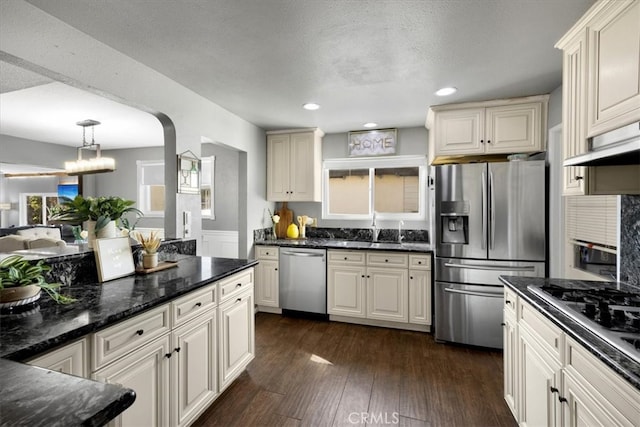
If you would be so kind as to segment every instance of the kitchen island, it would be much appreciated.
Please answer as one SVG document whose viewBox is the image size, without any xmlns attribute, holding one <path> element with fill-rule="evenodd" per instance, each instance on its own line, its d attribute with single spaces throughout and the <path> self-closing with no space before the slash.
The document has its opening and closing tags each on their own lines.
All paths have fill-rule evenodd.
<svg viewBox="0 0 640 427">
<path fill-rule="evenodd" d="M 177 267 L 146 275 L 135 275 L 106 282 L 64 286 L 64 292 L 79 300 L 73 304 L 62 306 L 54 303 L 46 297 L 41 298 L 38 304 L 25 311 L 2 315 L 0 333 L 0 357 L 20 362 L 24 362 L 78 340 L 86 339 L 125 322 L 161 310 L 170 303 L 210 289 L 209 294 L 217 295 L 216 282 L 223 283 L 235 275 L 250 271 L 257 262 L 252 260 L 211 258 L 177 255 Z M 29 424 L 47 424 L 47 414 L 36 410 L 38 399 L 44 392 L 29 379 L 41 372 L 53 373 L 24 365 L 13 365 L 2 362 L 11 369 L 12 375 L 2 374 L 0 386 L 3 390 L 8 389 L 9 383 L 22 385 L 21 393 L 23 397 L 19 412 L 8 394 L 3 394 L 0 403 L 0 424 L 5 425 L 21 424 L 21 420 L 13 417 L 21 413 L 32 418 L 23 419 Z M 122 403 L 120 412 L 132 403 L 131 390 L 120 387 L 121 393 L 106 405 L 111 416 L 117 415 L 119 411 L 114 413 L 112 404 Z M 82 388 L 74 389 L 68 381 L 59 381 L 59 387 L 47 388 L 47 395 L 72 396 Z M 81 409 L 87 400 L 70 399 L 66 411 L 82 413 Z M 77 386 L 99 388 L 105 386 L 83 378 Z M 29 393 L 33 393 L 33 408 L 26 404 Z M 167 311 L 165 315 L 169 330 L 172 325 Z M 95 364 L 96 354 L 92 354 L 92 372 Z M 99 376 L 94 371 L 91 376 L 96 380 Z M 247 283 L 247 294 L 252 285 Z M 38 414 L 45 418 L 33 419 Z M 87 419 L 89 424 L 100 424 Z M 215 295 L 212 302 L 219 303 Z"/>
</svg>

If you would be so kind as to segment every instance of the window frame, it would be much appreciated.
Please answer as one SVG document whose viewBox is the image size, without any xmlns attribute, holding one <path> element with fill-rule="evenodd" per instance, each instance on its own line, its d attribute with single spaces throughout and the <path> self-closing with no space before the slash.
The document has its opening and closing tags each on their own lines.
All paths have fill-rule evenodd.
<svg viewBox="0 0 640 427">
<path fill-rule="evenodd" d="M 59 201 L 58 193 L 51 193 L 26 192 L 22 193 L 19 193 L 19 226 L 36 225 L 48 225 L 48 217 L 47 204 L 46 202 L 48 198 L 55 198 Z M 42 224 L 29 224 L 27 217 L 28 207 L 27 209 L 26 198 L 31 196 L 41 197 L 43 202 L 42 203 L 41 211 L 42 217 Z"/>
<path fill-rule="evenodd" d="M 377 220 L 392 220 L 423 221 L 427 219 L 427 194 L 428 166 L 426 156 L 396 156 L 394 157 L 372 157 L 328 159 L 323 161 L 322 174 L 322 219 L 347 221 L 372 220 L 375 206 L 375 169 L 410 167 L 417 167 L 419 171 L 418 181 L 419 185 L 418 213 L 405 213 L 375 212 Z M 329 171 L 338 169 L 369 169 L 369 183 L 368 188 L 369 208 L 367 214 L 340 214 L 330 213 L 329 192 Z"/>
<path fill-rule="evenodd" d="M 201 203 L 202 201 L 202 190 L 205 186 L 204 173 L 205 165 L 210 164 L 211 169 L 209 187 L 211 192 L 210 203 L 210 214 L 205 215 L 203 210 L 201 210 L 201 215 L 203 219 L 215 220 L 215 156 L 211 155 L 211 156 L 202 157 L 201 160 L 201 193 L 200 191 Z"/>
</svg>

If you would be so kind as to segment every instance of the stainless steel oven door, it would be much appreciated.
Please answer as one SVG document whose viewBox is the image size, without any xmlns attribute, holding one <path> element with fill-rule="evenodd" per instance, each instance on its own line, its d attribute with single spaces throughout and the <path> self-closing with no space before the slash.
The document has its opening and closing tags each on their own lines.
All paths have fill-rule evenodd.
<svg viewBox="0 0 640 427">
<path fill-rule="evenodd" d="M 503 320 L 503 286 L 474 285 L 455 283 L 448 283 L 435 281 L 435 288 L 435 340 L 444 341 L 493 348 L 503 348 L 502 324 Z"/>
</svg>

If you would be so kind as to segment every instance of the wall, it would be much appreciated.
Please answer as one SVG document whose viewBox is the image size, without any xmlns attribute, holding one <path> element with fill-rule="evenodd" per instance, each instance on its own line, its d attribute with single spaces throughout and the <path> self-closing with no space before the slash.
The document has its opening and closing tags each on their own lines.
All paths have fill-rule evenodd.
<svg viewBox="0 0 640 427">
<path fill-rule="evenodd" d="M 548 122 L 547 159 L 549 164 L 548 203 L 548 246 L 549 272 L 550 277 L 562 277 L 564 269 L 564 225 L 563 218 L 564 206 L 562 194 L 563 188 L 563 175 L 562 118 L 562 85 L 550 93 L 548 113 Z"/>
<path fill-rule="evenodd" d="M 551 129 L 555 126 L 562 123 L 562 86 L 560 86 L 551 92 L 548 105 L 548 128 Z"/>
<path fill-rule="evenodd" d="M 351 228 L 365 228 L 371 226 L 371 221 L 347 220 L 322 220 L 322 204 L 318 202 L 293 202 L 287 206 L 293 211 L 294 219 L 298 215 L 305 215 L 318 218 L 318 227 Z M 398 144 L 396 150 L 396 155 L 420 155 L 426 157 L 427 151 L 428 131 L 425 127 L 398 128 Z M 323 160 L 348 158 L 348 133 L 325 134 L 322 144 L 322 152 Z M 428 219 L 423 221 L 405 221 L 404 228 L 409 229 L 430 229 Z M 398 226 L 397 221 L 378 221 L 378 227 L 383 228 L 394 228 Z M 427 211 L 427 219 L 429 214 Z"/>
<path fill-rule="evenodd" d="M 215 156 L 214 177 L 214 206 L 215 218 L 214 220 L 203 218 L 202 223 L 203 230 L 224 230 L 237 231 L 239 228 L 238 220 L 239 204 L 239 171 L 240 153 L 236 150 L 219 145 L 208 143 L 203 143 L 201 153 L 203 157 L 210 156 Z"/>
<path fill-rule="evenodd" d="M 64 162 L 73 159 L 77 158 L 77 150 L 73 147 L 47 143 L 0 134 L 0 162 L 18 164 L 25 164 L 45 167 L 57 169 L 64 169 Z"/>
<path fill-rule="evenodd" d="M 161 121 L 165 134 L 166 171 L 175 171 L 175 154 L 190 150 L 199 155 L 202 138 L 227 145 L 246 153 L 246 157 L 241 157 L 241 169 L 247 175 L 241 178 L 241 185 L 246 182 L 246 188 L 239 191 L 247 200 L 240 200 L 239 239 L 239 253 L 241 257 L 252 255 L 253 235 L 246 231 L 267 226 L 263 213 L 267 207 L 274 207 L 266 199 L 265 177 L 266 173 L 266 148 L 264 131 L 152 69 L 54 18 L 24 0 L 0 1 L 0 56 L 5 60 L 71 85 L 151 113 Z M 165 220 L 165 229 L 170 237 L 174 236 L 182 237 L 183 229 L 178 212 L 191 209 L 193 216 L 193 238 L 200 236 L 201 222 L 199 196 L 176 194 L 169 185 L 167 194 L 173 198 L 167 201 L 169 211 Z M 173 179 L 166 182 L 173 185 Z"/>
</svg>

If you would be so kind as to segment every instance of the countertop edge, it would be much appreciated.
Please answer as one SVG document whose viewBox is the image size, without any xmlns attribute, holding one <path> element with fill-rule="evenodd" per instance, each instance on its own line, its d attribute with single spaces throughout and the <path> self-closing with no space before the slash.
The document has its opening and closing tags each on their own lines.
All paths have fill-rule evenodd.
<svg viewBox="0 0 640 427">
<path fill-rule="evenodd" d="M 640 390 L 640 375 L 633 372 L 595 347 L 605 347 L 613 353 L 633 364 L 634 362 L 629 358 L 602 339 L 591 333 L 581 325 L 526 289 L 522 289 L 518 286 L 510 282 L 509 279 L 501 276 L 500 279 L 502 283 L 521 297 L 573 339 L 579 343 L 588 351 L 616 372 L 637 389 Z M 588 335 L 588 339 L 575 331 L 585 331 Z"/>
<path fill-rule="evenodd" d="M 423 242 L 405 242 L 401 243 L 386 241 L 372 242 L 352 240 L 326 239 L 308 238 L 310 239 L 289 239 L 267 240 L 254 241 L 255 246 L 299 247 L 305 248 L 315 248 L 331 250 L 360 250 L 383 251 L 410 252 L 421 253 L 433 253 L 433 245 Z"/>
</svg>

